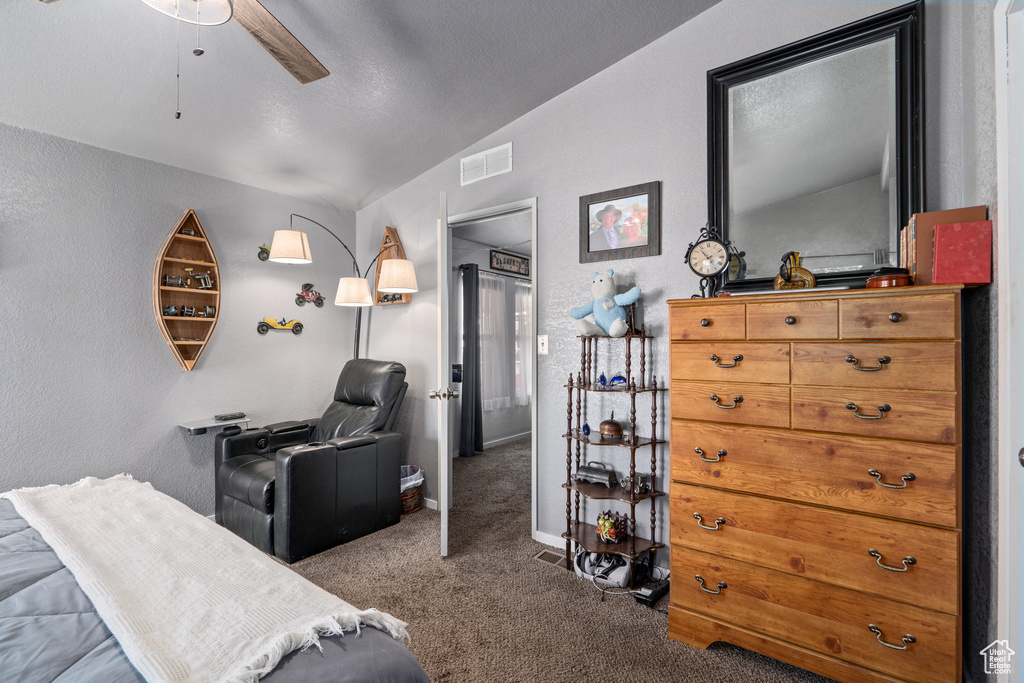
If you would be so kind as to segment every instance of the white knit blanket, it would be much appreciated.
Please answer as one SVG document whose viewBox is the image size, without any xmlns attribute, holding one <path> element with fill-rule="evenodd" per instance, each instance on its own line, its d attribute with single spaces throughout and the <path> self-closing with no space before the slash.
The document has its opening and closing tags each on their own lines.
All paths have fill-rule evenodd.
<svg viewBox="0 0 1024 683">
<path fill-rule="evenodd" d="M 104 480 L 89 477 L 71 485 L 22 489 L 2 494 L 39 533 L 73 574 L 132 663 L 147 681 L 252 682 L 269 672 L 287 652 L 317 644 L 319 636 L 359 630 L 360 625 L 373 625 L 397 638 L 408 640 L 404 622 L 374 609 L 362 611 L 309 582 L 268 557 L 237 536 L 146 484 L 121 475 Z"/>
</svg>

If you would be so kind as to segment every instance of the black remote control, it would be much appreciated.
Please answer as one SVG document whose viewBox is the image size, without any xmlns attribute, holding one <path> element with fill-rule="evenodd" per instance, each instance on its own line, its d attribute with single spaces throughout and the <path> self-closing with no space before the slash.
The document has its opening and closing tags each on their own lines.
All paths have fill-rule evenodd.
<svg viewBox="0 0 1024 683">
<path fill-rule="evenodd" d="M 223 421 L 239 419 L 245 417 L 245 412 L 234 412 L 232 413 L 219 414 L 214 416 L 215 421 Z"/>
</svg>

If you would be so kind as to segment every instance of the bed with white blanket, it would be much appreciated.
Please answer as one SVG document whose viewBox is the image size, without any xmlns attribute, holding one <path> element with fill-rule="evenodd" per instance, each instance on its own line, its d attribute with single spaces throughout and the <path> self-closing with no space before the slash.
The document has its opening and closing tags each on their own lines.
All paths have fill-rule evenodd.
<svg viewBox="0 0 1024 683">
<path fill-rule="evenodd" d="M 88 478 L 71 485 L 23 489 L 0 494 L 0 675 L 4 680 L 114 683 L 142 681 L 262 681 L 270 683 L 360 681 L 391 683 L 428 681 L 426 674 L 402 642 L 408 639 L 404 622 L 376 610 L 360 610 L 307 581 L 226 530 L 148 485 L 122 475 L 104 480 Z"/>
</svg>

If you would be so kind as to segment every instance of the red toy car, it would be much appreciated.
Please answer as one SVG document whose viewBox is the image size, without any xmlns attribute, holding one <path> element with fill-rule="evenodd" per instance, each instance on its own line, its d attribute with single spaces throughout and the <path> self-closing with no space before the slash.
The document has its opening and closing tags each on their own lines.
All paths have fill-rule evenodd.
<svg viewBox="0 0 1024 683">
<path fill-rule="evenodd" d="M 323 307 L 324 303 L 324 299 L 320 293 L 313 290 L 313 283 L 306 283 L 302 285 L 302 290 L 296 296 L 295 302 L 298 306 L 302 306 L 311 301 L 317 308 Z"/>
</svg>

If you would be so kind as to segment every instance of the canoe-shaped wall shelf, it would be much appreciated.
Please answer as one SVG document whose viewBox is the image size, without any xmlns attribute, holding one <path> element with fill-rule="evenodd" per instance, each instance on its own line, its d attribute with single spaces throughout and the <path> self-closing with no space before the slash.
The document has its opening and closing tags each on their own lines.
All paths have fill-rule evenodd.
<svg viewBox="0 0 1024 683">
<path fill-rule="evenodd" d="M 184 371 L 192 370 L 210 339 L 220 314 L 220 295 L 221 285 L 217 260 L 206 233 L 193 209 L 185 211 L 166 239 L 156 259 L 153 274 L 153 298 L 154 314 L 159 328 L 172 354 Z"/>
<path fill-rule="evenodd" d="M 412 295 L 408 293 L 401 294 L 380 292 L 378 288 L 383 262 L 391 258 L 406 259 L 405 253 L 396 229 L 388 226 L 385 231 L 380 247 L 374 282 L 374 291 L 377 295 L 373 305 L 380 306 L 407 303 L 411 302 Z M 393 245 L 397 245 L 392 248 L 387 248 Z"/>
</svg>

